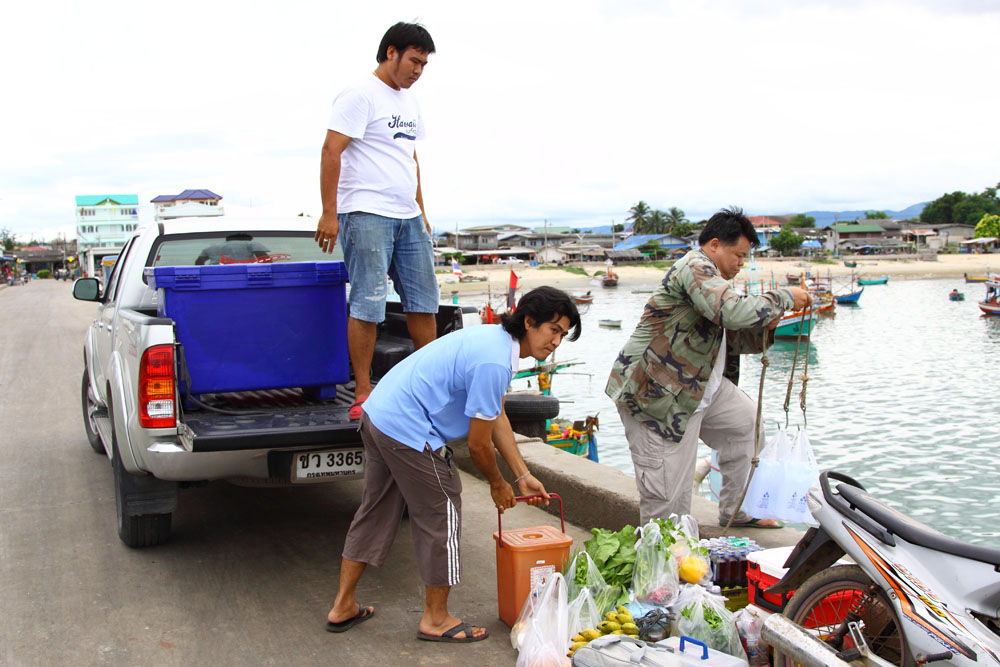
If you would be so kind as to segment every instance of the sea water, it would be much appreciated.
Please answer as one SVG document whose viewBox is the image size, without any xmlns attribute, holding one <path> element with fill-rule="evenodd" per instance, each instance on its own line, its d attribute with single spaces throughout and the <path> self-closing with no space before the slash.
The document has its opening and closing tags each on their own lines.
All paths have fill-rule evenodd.
<svg viewBox="0 0 1000 667">
<path fill-rule="evenodd" d="M 795 381 L 787 415 L 790 433 L 805 424 L 821 469 L 833 469 L 854 477 L 878 498 L 946 534 L 969 542 L 1000 546 L 1000 354 L 1000 317 L 982 316 L 976 304 L 986 292 L 982 284 L 966 284 L 960 279 L 890 280 L 887 285 L 866 286 L 858 306 L 837 306 L 834 316 L 821 316 L 810 344 L 805 415 L 800 407 L 801 376 L 806 355 L 804 341 L 799 351 Z M 650 293 L 633 293 L 632 289 L 653 288 L 653 284 L 628 284 L 624 281 L 615 288 L 586 286 L 570 292 L 592 290 L 594 304 L 581 307 L 583 334 L 577 342 L 566 342 L 556 351 L 557 359 L 586 362 L 555 374 L 551 392 L 560 399 L 560 418 L 574 420 L 599 413 L 598 443 L 601 462 L 634 475 L 619 414 L 603 392 L 612 363 L 638 321 Z M 796 343 L 780 341 L 767 350 L 770 364 L 765 373 L 763 416 L 768 439 L 786 419 L 784 404 Z M 756 401 L 761 371 L 760 355 L 744 355 L 741 364 L 740 387 Z M 599 319 L 622 319 L 621 330 L 598 327 Z M 950 302 L 947 294 L 955 287 L 966 294 L 966 302 Z M 518 380 L 514 389 L 536 387 L 535 380 Z M 710 452 L 702 443 L 701 456 Z"/>
</svg>

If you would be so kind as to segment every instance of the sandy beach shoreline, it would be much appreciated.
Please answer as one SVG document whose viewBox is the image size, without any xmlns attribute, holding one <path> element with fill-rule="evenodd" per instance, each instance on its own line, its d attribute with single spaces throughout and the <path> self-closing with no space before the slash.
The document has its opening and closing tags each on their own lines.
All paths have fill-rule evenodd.
<svg viewBox="0 0 1000 667">
<path fill-rule="evenodd" d="M 857 263 L 855 276 L 878 277 L 889 275 L 890 279 L 922 279 L 955 278 L 961 281 L 965 273 L 974 276 L 986 275 L 987 270 L 1000 271 L 1000 256 L 988 254 L 947 254 L 938 256 L 938 261 L 923 261 L 911 256 L 859 256 L 846 258 Z M 575 264 L 586 271 L 588 275 L 575 274 L 558 267 L 545 268 L 514 264 L 513 269 L 518 278 L 519 291 L 542 285 L 550 285 L 572 292 L 601 289 L 593 275 L 606 269 L 601 261 Z M 454 292 L 504 294 L 507 290 L 511 266 L 507 265 L 462 266 L 464 274 L 485 277 L 485 281 L 460 283 L 450 273 L 438 273 L 438 279 L 443 299 Z M 810 262 L 801 258 L 782 258 L 778 259 L 757 259 L 760 276 L 773 276 L 778 283 L 785 284 L 785 274 L 811 271 L 814 276 L 850 276 L 851 269 L 845 266 L 842 259 L 834 263 Z M 651 266 L 623 265 L 615 267 L 620 288 L 649 287 L 659 283 L 665 271 Z M 749 274 L 744 269 L 735 280 L 739 284 L 746 280 Z"/>
</svg>

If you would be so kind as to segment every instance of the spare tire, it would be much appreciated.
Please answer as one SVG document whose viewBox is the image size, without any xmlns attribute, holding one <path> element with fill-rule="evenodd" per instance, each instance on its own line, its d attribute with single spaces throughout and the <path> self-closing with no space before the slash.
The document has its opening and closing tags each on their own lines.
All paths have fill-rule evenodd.
<svg viewBox="0 0 1000 667">
<path fill-rule="evenodd" d="M 510 422 L 519 422 L 551 419 L 557 417 L 559 413 L 559 399 L 553 396 L 529 392 L 513 392 L 506 394 L 505 405 L 505 412 Z"/>
</svg>

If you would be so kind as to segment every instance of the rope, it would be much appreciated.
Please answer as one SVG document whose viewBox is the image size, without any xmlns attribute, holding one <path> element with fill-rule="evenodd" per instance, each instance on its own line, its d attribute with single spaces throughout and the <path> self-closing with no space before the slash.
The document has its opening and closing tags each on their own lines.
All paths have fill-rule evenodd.
<svg viewBox="0 0 1000 667">
<path fill-rule="evenodd" d="M 750 471 L 739 501 L 736 506 L 736 510 L 732 513 L 722 533 L 723 536 L 728 533 L 736 514 L 744 501 L 754 474 L 759 462 L 759 455 L 761 447 L 760 438 L 762 414 L 762 401 L 766 371 L 770 363 L 767 354 L 768 330 L 765 326 L 763 334 L 761 362 L 762 366 L 759 385 L 754 436 L 754 455 L 751 461 Z"/>
<path fill-rule="evenodd" d="M 796 342 L 795 352 L 793 356 L 793 361 L 789 376 L 785 399 L 783 407 L 785 414 L 785 429 L 787 430 L 789 423 L 789 408 L 792 391 L 799 352 L 805 320 L 804 318 L 800 324 Z"/>
<path fill-rule="evenodd" d="M 807 337 L 806 354 L 803 371 L 802 380 L 802 388 L 800 394 L 800 407 L 803 417 L 803 428 L 807 427 L 806 410 L 806 394 L 807 384 L 809 380 L 808 374 L 809 358 L 811 339 L 811 332 Z M 804 314 L 807 319 L 810 318 L 811 304 L 805 310 Z M 811 329 L 811 318 L 809 320 Z M 787 417 L 787 408 L 786 410 L 786 419 Z M 800 337 L 801 335 L 801 327 L 800 329 Z"/>
</svg>

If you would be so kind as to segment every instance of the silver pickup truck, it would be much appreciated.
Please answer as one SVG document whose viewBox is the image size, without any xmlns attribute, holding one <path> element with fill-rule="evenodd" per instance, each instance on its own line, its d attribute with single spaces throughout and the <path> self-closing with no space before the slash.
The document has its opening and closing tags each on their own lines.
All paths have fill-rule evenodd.
<svg viewBox="0 0 1000 667">
<path fill-rule="evenodd" d="M 224 479 L 262 484 L 308 484 L 349 479 L 364 473 L 363 449 L 355 423 L 347 413 L 354 397 L 352 379 L 321 392 L 295 387 L 198 393 L 190 382 L 180 324 L 163 310 L 164 290 L 154 288 L 157 267 L 175 267 L 185 276 L 203 266 L 242 263 L 263 271 L 265 264 L 329 262 L 340 257 L 321 254 L 313 239 L 315 223 L 303 218 L 270 223 L 201 219 L 167 221 L 142 227 L 128 239 L 104 286 L 92 277 L 74 283 L 74 297 L 99 303 L 85 340 L 81 395 L 86 434 L 94 451 L 108 455 L 113 469 L 119 537 L 130 547 L 154 546 L 167 540 L 180 489 L 185 483 Z M 212 342 L 218 350 L 237 344 L 250 328 L 257 337 L 264 333 L 269 351 L 287 345 L 288 323 L 269 316 L 267 299 L 276 299 L 272 291 L 260 290 L 262 311 L 232 327 L 221 317 Z M 413 350 L 399 302 L 388 302 L 385 323 L 380 324 L 372 373 L 376 380 Z M 437 317 L 439 336 L 463 326 L 463 317 L 479 321 L 476 314 L 464 315 L 460 306 L 442 305 Z M 311 343 L 339 347 L 346 354 L 346 334 L 330 330 Z"/>
</svg>

